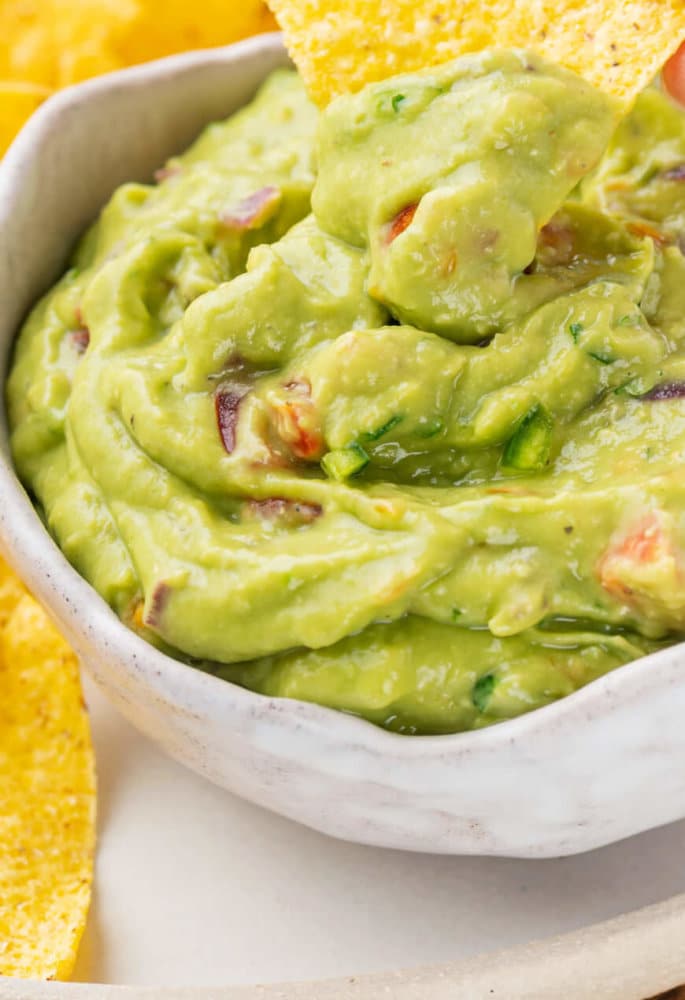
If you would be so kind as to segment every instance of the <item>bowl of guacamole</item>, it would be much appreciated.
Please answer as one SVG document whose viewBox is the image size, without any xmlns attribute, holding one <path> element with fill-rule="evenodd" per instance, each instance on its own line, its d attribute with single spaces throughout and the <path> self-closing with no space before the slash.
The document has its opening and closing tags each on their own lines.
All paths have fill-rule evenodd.
<svg viewBox="0 0 685 1000">
<path fill-rule="evenodd" d="M 539 772 L 543 754 L 576 780 L 616 729 L 610 754 L 629 756 L 645 738 L 620 716 L 598 719 L 596 700 L 613 707 L 622 686 L 646 684 L 651 662 L 675 671 L 685 624 L 685 493 L 681 459 L 685 430 L 685 114 L 653 87 L 621 121 L 611 101 L 577 76 L 526 51 L 492 51 L 372 85 L 317 112 L 273 37 L 214 53 L 166 61 L 81 87 L 49 104 L 3 164 L 5 191 L 23 191 L 24 201 L 5 202 L 5 247 L 23 210 L 35 231 L 42 198 L 50 246 L 23 285 L 9 248 L 1 255 L 18 305 L 6 342 L 7 454 L 26 493 L 3 471 L 9 503 L 0 530 L 14 562 L 34 561 L 27 574 L 117 702 L 170 750 L 221 783 L 298 819 L 316 797 L 298 792 L 297 767 L 315 769 L 319 786 L 316 826 L 358 839 L 414 848 L 500 852 L 506 820 L 437 833 L 430 818 L 489 779 L 486 812 L 513 795 L 510 785 Z M 545 848 L 525 847 L 526 833 L 509 834 L 508 853 L 559 853 L 616 838 L 612 828 L 568 840 L 563 824 L 579 824 L 572 796 L 556 810 L 548 795 L 529 806 Z M 59 185 L 72 185 L 65 207 L 20 168 L 58 143 Z M 129 174 L 124 159 L 103 176 L 102 164 L 120 138 L 102 117 L 109 106 L 125 132 L 137 102 L 139 118 Z M 71 177 L 64 157 L 86 152 L 90 140 L 103 196 Z M 389 835 L 395 803 L 425 794 L 424 821 Z M 172 115 L 188 86 L 214 102 L 209 110 Z M 359 835 L 359 788 L 385 788 Z M 559 761 L 563 727 L 585 738 L 581 756 Z M 389 789 L 374 771 L 375 754 L 408 773 Z M 283 787 L 255 763 L 260 754 L 279 757 Z M 339 806 L 328 820 L 321 789 L 325 768 Z M 616 830 L 634 832 L 627 806 L 613 817 Z M 169 124 L 145 140 L 147 114 Z M 173 707 L 180 690 L 193 691 L 193 709 Z M 229 114 L 214 114 L 222 78 Z M 296 733 L 283 762 L 282 726 Z M 68 225 L 49 227 L 55 211 L 70 213 Z M 78 121 L 79 111 L 97 132 L 94 142 Z M 412 770 L 431 767 L 425 787 Z M 352 756 L 339 759 L 337 733 Z M 634 692 L 622 710 L 637 713 Z"/>
</svg>

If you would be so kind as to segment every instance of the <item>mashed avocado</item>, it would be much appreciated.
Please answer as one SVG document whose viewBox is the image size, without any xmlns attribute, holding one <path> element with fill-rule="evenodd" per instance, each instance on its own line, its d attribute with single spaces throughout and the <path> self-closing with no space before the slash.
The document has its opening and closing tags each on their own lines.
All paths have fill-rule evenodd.
<svg viewBox="0 0 685 1000">
<path fill-rule="evenodd" d="M 173 655 L 265 694 L 301 698 L 352 712 L 403 733 L 443 733 L 479 727 L 544 705 L 685 633 L 685 257 L 685 116 L 653 89 L 619 125 L 610 101 L 576 76 L 521 51 L 470 56 L 429 73 L 402 76 L 337 100 L 319 118 L 293 72 L 272 75 L 252 104 L 226 122 L 210 126 L 190 150 L 160 170 L 156 185 L 129 184 L 119 189 L 76 251 L 71 268 L 32 312 L 18 339 L 7 395 L 15 464 L 65 554 L 130 626 Z"/>
</svg>

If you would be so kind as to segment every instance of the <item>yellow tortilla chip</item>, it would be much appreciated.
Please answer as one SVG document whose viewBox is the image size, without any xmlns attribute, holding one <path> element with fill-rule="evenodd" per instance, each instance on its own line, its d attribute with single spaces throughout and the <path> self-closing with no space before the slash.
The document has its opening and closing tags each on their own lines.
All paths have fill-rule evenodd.
<svg viewBox="0 0 685 1000">
<path fill-rule="evenodd" d="M 191 49 L 228 44 L 254 34 L 277 29 L 276 22 L 263 0 L 208 0 L 198 7 L 181 0 L 170 0 L 162 5 L 150 0 L 0 0 L 0 22 L 3 26 L 0 41 L 0 157 L 26 119 L 53 90 L 120 68 Z"/>
<path fill-rule="evenodd" d="M 51 0 L 44 2 L 32 2 L 28 0 L 0 0 L 0 80 L 31 83 L 50 88 L 53 84 L 53 20 L 50 9 Z M 5 123 L 0 116 L 0 124 Z"/>
<path fill-rule="evenodd" d="M 51 93 L 48 88 L 35 84 L 11 82 L 7 83 L 0 81 L 0 157 L 2 155 L 26 120 Z"/>
<path fill-rule="evenodd" d="M 420 3 L 415 0 L 269 0 L 284 31 L 288 47 L 314 99 L 322 106 L 340 93 L 356 91 L 369 82 L 443 63 L 464 54 L 492 47 L 509 48 L 526 47 L 579 73 L 604 91 L 630 103 L 650 81 L 685 36 L 685 3 L 681 0 L 426 0 Z"/>
<path fill-rule="evenodd" d="M 0 635 L 1 635 L 10 616 L 21 599 L 27 592 L 22 583 L 0 557 Z"/>
<path fill-rule="evenodd" d="M 195 7 L 186 0 L 166 0 L 161 17 L 159 4 L 146 0 L 138 0 L 139 14 L 130 31 L 122 42 L 120 54 L 123 63 L 128 65 L 186 50 L 224 45 L 267 31 L 277 30 L 275 19 L 263 0 L 204 0 L 201 6 Z"/>
<path fill-rule="evenodd" d="M 194 6 L 185 0 L 168 0 L 161 6 L 151 0 L 51 0 L 46 5 L 45 18 L 49 16 L 52 24 L 54 75 L 54 86 L 60 87 L 120 68 L 195 48 L 211 47 L 230 43 L 257 33 L 275 29 L 276 23 L 263 0 L 242 0 L 238 3 L 224 0 L 205 0 L 201 7 Z"/>
<path fill-rule="evenodd" d="M 136 0 L 51 0 L 54 43 L 52 54 L 55 87 L 61 87 L 78 82 L 93 76 L 116 70 L 125 64 L 119 51 L 129 32 L 135 28 L 140 12 L 140 3 Z M 158 8 L 161 20 L 164 16 L 162 10 Z"/>
<path fill-rule="evenodd" d="M 86 920 L 91 892 L 95 835 L 95 772 L 89 726 L 81 691 L 76 658 L 34 599 L 28 595 L 0 560 L 0 612 L 6 617 L 0 629 L 0 975 L 42 979 L 64 978 L 70 975 Z"/>
</svg>

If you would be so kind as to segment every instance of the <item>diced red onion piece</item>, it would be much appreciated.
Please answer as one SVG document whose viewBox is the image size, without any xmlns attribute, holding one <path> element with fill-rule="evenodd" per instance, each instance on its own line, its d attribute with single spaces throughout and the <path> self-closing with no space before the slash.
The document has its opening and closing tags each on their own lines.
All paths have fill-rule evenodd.
<svg viewBox="0 0 685 1000">
<path fill-rule="evenodd" d="M 278 187 L 268 186 L 257 191 L 243 199 L 230 209 L 223 213 L 220 218 L 224 226 L 237 231 L 247 231 L 259 228 L 275 215 L 282 201 L 282 192 Z"/>
<path fill-rule="evenodd" d="M 219 432 L 225 449 L 228 454 L 232 454 L 236 446 L 237 424 L 240 404 L 249 390 L 246 386 L 230 385 L 228 386 L 220 386 L 215 393 L 215 410 Z"/>
</svg>

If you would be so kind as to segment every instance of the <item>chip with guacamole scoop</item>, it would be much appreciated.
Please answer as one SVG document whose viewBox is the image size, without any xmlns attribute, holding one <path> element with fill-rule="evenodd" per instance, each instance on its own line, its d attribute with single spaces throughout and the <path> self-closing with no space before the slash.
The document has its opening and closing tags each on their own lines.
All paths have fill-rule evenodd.
<svg viewBox="0 0 685 1000">
<path fill-rule="evenodd" d="M 268 0 L 285 34 L 287 45 L 312 97 L 322 106 L 339 94 L 359 90 L 363 85 L 406 71 L 415 71 L 489 48 L 530 48 L 553 61 L 570 68 L 606 92 L 630 105 L 639 92 L 649 83 L 685 36 L 685 6 L 681 0 L 429 0 L 417 4 L 414 0 Z"/>
</svg>

